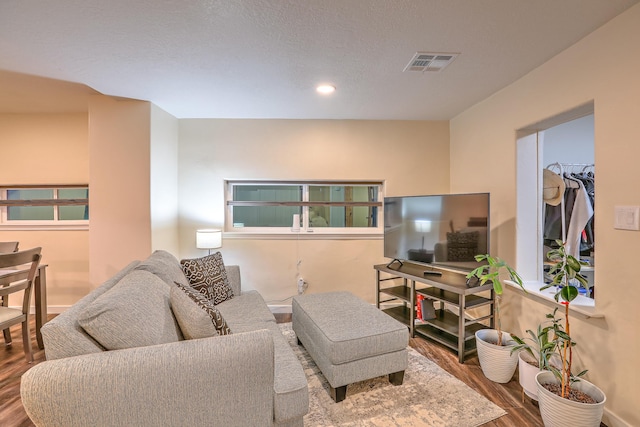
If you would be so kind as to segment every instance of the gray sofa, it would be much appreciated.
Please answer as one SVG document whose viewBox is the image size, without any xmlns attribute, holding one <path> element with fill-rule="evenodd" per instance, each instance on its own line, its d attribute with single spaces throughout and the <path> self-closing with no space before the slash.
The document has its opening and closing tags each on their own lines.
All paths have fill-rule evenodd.
<svg viewBox="0 0 640 427">
<path fill-rule="evenodd" d="M 261 426 L 301 426 L 309 407 L 307 381 L 301 365 L 280 330 L 262 297 L 257 291 L 241 292 L 240 269 L 236 266 L 225 267 L 235 296 L 216 306 L 231 329 L 232 334 L 200 339 L 184 340 L 169 304 L 169 290 L 175 280 L 186 280 L 175 257 L 165 251 L 156 251 L 147 260 L 132 263 L 64 312 L 43 326 L 42 331 L 47 360 L 33 367 L 23 375 L 21 385 L 22 402 L 28 415 L 37 426 Z M 147 319 L 144 311 L 136 313 L 137 307 L 146 305 L 163 306 L 160 317 L 153 319 L 153 326 L 145 325 L 144 335 L 167 341 L 160 344 L 107 351 L 79 325 L 78 319 L 85 308 L 116 285 L 134 278 L 146 281 L 135 288 L 142 290 L 150 282 L 163 282 L 160 304 L 153 303 L 153 295 L 135 302 L 136 293 L 132 291 L 123 303 L 132 304 L 133 319 Z M 126 328 L 141 328 L 140 324 L 134 321 Z"/>
</svg>

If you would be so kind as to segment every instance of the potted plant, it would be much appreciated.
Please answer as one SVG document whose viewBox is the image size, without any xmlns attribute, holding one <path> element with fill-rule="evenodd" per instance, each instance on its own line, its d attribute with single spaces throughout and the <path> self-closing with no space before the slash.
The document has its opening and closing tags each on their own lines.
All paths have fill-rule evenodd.
<svg viewBox="0 0 640 427">
<path fill-rule="evenodd" d="M 512 334 L 512 339 L 518 344 L 512 348 L 512 352 L 518 352 L 518 358 L 519 382 L 523 389 L 523 393 L 535 400 L 538 400 L 537 389 L 535 378 L 538 372 L 545 370 L 549 370 L 552 363 L 557 369 L 560 365 L 555 357 L 559 342 L 558 338 L 564 335 L 561 320 L 555 316 L 558 309 L 556 308 L 553 313 L 546 315 L 546 321 L 538 325 L 537 331 L 527 330 L 528 337 L 522 338 Z"/>
<path fill-rule="evenodd" d="M 480 365 L 484 375 L 493 382 L 504 383 L 509 382 L 515 371 L 518 361 L 517 354 L 512 353 L 511 349 L 516 343 L 507 332 L 502 332 L 500 314 L 500 304 L 503 293 L 503 287 L 500 277 L 501 272 L 506 271 L 509 275 L 510 279 L 519 285 L 524 290 L 522 280 L 519 274 L 503 260 L 497 257 L 493 257 L 488 254 L 474 256 L 477 262 L 487 262 L 468 273 L 467 278 L 478 277 L 481 286 L 488 282 L 492 283 L 495 296 L 494 307 L 494 317 L 495 329 L 483 329 L 476 332 L 476 344 Z"/>
<path fill-rule="evenodd" d="M 565 307 L 565 323 L 563 333 L 557 336 L 558 343 L 557 348 L 561 362 L 561 369 L 551 366 L 549 371 L 542 371 L 536 375 L 539 405 L 541 413 L 545 426 L 562 426 L 569 425 L 578 427 L 587 426 L 599 427 L 602 416 L 606 397 L 602 391 L 590 382 L 579 378 L 585 374 L 586 370 L 574 375 L 572 371 L 573 365 L 573 347 L 577 345 L 570 335 L 569 308 L 571 303 L 579 294 L 578 289 L 570 283 L 574 280 L 587 287 L 587 280 L 580 273 L 582 263 L 573 256 L 566 253 L 564 242 L 558 241 L 559 247 L 549 252 L 547 257 L 554 263 L 549 273 L 553 278 L 552 282 L 542 287 L 541 290 L 554 286 L 561 286 L 555 296 L 555 300 Z"/>
</svg>

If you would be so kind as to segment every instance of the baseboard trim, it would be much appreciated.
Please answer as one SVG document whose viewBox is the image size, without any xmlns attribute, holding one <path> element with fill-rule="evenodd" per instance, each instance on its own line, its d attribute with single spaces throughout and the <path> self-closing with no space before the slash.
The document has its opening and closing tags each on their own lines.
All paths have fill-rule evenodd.
<svg viewBox="0 0 640 427">
<path fill-rule="evenodd" d="M 272 313 L 285 313 L 289 314 L 293 312 L 292 311 L 291 305 L 268 305 L 269 308 Z"/>
<path fill-rule="evenodd" d="M 614 413 L 605 408 L 602 422 L 609 427 L 632 427 L 632 425 L 621 418 Z"/>
<path fill-rule="evenodd" d="M 72 306 L 68 305 L 65 305 L 63 306 L 48 306 L 47 309 L 47 313 L 50 314 L 60 314 L 65 311 Z M 34 313 L 34 311 L 31 312 Z"/>
</svg>

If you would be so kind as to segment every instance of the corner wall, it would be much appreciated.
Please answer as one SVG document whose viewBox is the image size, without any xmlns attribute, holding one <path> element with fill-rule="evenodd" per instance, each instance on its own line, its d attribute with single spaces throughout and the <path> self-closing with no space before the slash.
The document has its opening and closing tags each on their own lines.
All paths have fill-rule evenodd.
<svg viewBox="0 0 640 427">
<path fill-rule="evenodd" d="M 490 190 L 492 198 L 492 253 L 504 258 L 511 263 L 515 263 L 516 161 L 516 131 L 594 100 L 595 107 L 596 220 L 596 308 L 605 315 L 604 319 L 586 319 L 572 315 L 571 332 L 577 343 L 574 362 L 577 367 L 590 369 L 587 378 L 604 390 L 607 396 L 605 423 L 610 427 L 640 425 L 637 398 L 640 394 L 640 374 L 635 360 L 640 349 L 637 330 L 640 320 L 640 287 L 637 283 L 637 258 L 640 245 L 640 232 L 613 230 L 614 205 L 640 205 L 640 198 L 637 160 L 640 156 L 640 79 L 640 56 L 634 54 L 640 47 L 640 6 L 634 6 L 573 46 L 511 85 L 451 120 L 451 192 Z M 518 334 L 535 327 L 553 307 L 549 304 L 536 302 L 514 291 L 508 291 L 504 298 L 503 321 L 505 329 Z M 477 174 L 479 156 L 484 156 L 485 168 Z"/>
<path fill-rule="evenodd" d="M 178 120 L 171 115 L 155 105 L 151 103 L 151 113 L 150 162 L 150 204 L 151 226 L 151 250 L 163 249 L 175 254 L 179 254 L 178 202 Z"/>
<path fill-rule="evenodd" d="M 132 100 L 118 100 L 105 96 L 91 96 L 89 107 L 90 185 L 91 191 L 91 212 L 89 240 L 90 282 L 94 288 L 132 261 L 146 258 L 151 252 L 150 177 L 150 133 L 151 111 L 150 103 Z"/>
</svg>

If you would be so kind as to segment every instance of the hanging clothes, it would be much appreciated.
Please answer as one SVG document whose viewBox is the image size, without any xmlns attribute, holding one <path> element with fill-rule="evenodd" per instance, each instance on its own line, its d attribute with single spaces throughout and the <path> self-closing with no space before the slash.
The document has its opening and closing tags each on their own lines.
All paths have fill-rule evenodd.
<svg viewBox="0 0 640 427">
<path fill-rule="evenodd" d="M 566 253 L 573 256 L 577 259 L 580 259 L 581 241 L 583 237 L 583 233 L 589 221 L 593 216 L 594 210 L 585 187 L 581 180 L 574 180 L 580 186 L 574 192 L 575 198 L 572 207 L 572 209 L 567 228 L 566 235 Z"/>
<path fill-rule="evenodd" d="M 585 227 L 580 244 L 580 251 L 582 255 L 590 255 L 594 248 L 594 235 L 595 218 L 593 215 Z M 595 176 L 593 172 L 580 172 L 582 173 L 572 174 L 573 177 L 581 181 L 584 185 L 592 208 L 595 210 Z"/>
<path fill-rule="evenodd" d="M 575 180 L 570 180 L 563 176 L 564 184 L 564 190 L 562 202 L 556 206 L 546 205 L 545 214 L 544 230 L 543 234 L 546 246 L 550 248 L 558 248 L 557 241 L 567 241 L 567 227 L 570 222 L 573 211 L 579 185 Z"/>
<path fill-rule="evenodd" d="M 579 259 L 582 252 L 589 254 L 594 248 L 593 218 L 594 212 L 595 190 L 595 178 L 593 172 L 583 173 L 564 173 L 564 168 L 562 164 L 557 163 L 549 166 L 558 167 L 564 181 L 564 194 L 561 202 L 555 205 L 545 204 L 544 224 L 543 231 L 544 244 L 549 248 L 558 248 L 557 240 L 566 242 L 567 253 Z M 582 167 L 593 165 L 578 165 Z"/>
</svg>

